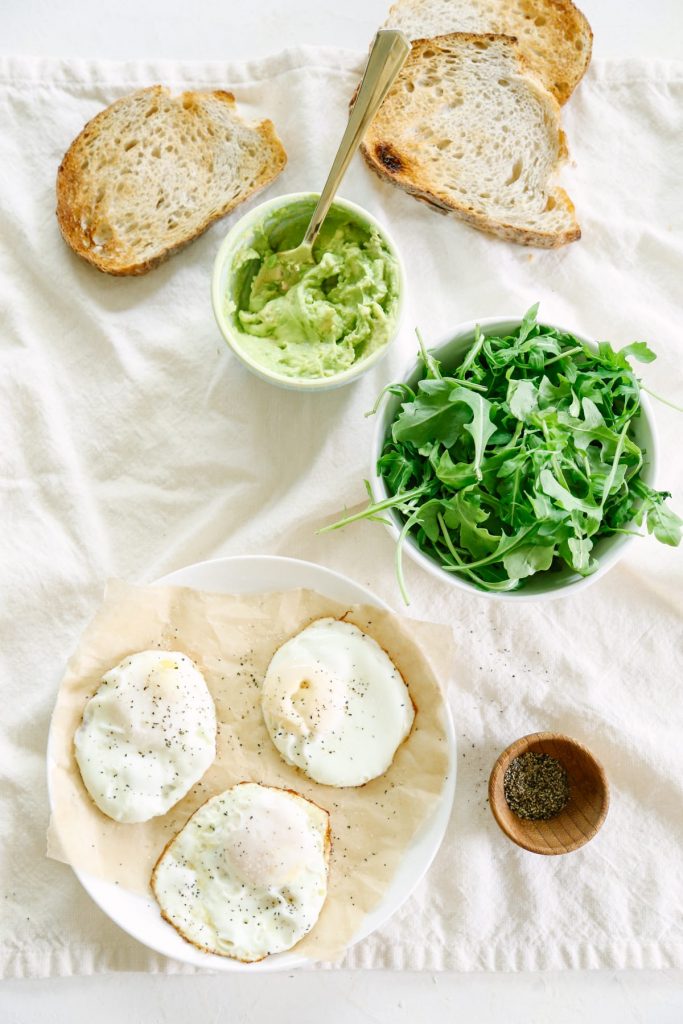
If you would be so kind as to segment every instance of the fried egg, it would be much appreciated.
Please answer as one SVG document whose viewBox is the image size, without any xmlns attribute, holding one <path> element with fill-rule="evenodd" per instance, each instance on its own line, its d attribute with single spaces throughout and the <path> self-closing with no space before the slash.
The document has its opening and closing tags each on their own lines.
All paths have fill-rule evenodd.
<svg viewBox="0 0 683 1024">
<path fill-rule="evenodd" d="M 290 949 L 315 925 L 326 897 L 330 841 L 329 814 L 297 793 L 252 783 L 241 783 L 214 797 L 201 806 L 164 850 L 152 873 L 151 886 L 164 918 L 187 940 L 204 951 L 248 962 L 258 961 L 268 955 Z"/>
<path fill-rule="evenodd" d="M 85 787 L 95 803 L 103 813 L 121 823 L 143 822 L 165 813 L 184 796 L 203 775 L 214 760 L 216 751 L 216 716 L 214 703 L 203 676 L 191 660 L 183 653 L 152 650 L 131 655 L 104 675 L 97 690 L 86 705 L 81 723 L 75 735 L 75 755 Z"/>
<path fill-rule="evenodd" d="M 397 749 L 412 729 L 415 712 L 408 689 L 399 671 L 376 641 L 353 624 L 331 618 L 322 618 L 312 623 L 280 647 L 269 664 L 262 687 L 261 704 L 264 720 L 273 743 L 286 762 L 300 769 L 315 782 L 337 787 L 359 786 L 384 773 L 391 765 Z"/>
</svg>

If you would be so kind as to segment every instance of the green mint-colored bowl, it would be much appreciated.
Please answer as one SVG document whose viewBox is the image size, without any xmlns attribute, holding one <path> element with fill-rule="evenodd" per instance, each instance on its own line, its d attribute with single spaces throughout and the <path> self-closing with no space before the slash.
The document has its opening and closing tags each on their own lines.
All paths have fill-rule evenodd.
<svg viewBox="0 0 683 1024">
<path fill-rule="evenodd" d="M 383 303 L 380 322 L 366 341 L 354 349 L 354 362 L 338 371 L 327 366 L 321 376 L 297 372 L 283 372 L 268 359 L 280 359 L 280 352 L 288 350 L 286 338 L 271 339 L 254 336 L 245 329 L 239 313 L 248 313 L 250 289 L 260 263 L 249 259 L 249 252 L 266 242 L 278 251 L 293 248 L 300 242 L 318 198 L 317 193 L 294 193 L 271 199 L 253 208 L 232 227 L 219 249 L 215 262 L 212 281 L 212 306 L 220 330 L 231 351 L 248 369 L 262 379 L 283 388 L 309 392 L 327 391 L 352 382 L 382 359 L 398 333 L 405 289 L 405 277 L 402 263 L 395 244 L 386 230 L 371 214 L 352 202 L 339 198 L 335 199 L 314 249 L 318 257 L 325 251 L 325 240 L 331 236 L 335 225 L 351 224 L 369 235 L 375 231 L 386 255 L 385 272 L 392 282 Z M 302 350 L 293 340 L 289 348 L 297 359 Z M 334 282 L 325 281 L 324 286 L 327 290 Z M 304 295 L 303 299 L 310 301 L 310 295 Z"/>
</svg>

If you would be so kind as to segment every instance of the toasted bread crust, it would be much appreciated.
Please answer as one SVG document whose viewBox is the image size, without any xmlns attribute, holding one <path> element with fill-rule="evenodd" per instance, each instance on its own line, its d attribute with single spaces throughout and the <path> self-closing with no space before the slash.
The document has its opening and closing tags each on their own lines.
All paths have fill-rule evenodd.
<svg viewBox="0 0 683 1024">
<path fill-rule="evenodd" d="M 163 99 L 170 97 L 170 90 L 160 85 L 155 85 L 119 99 L 92 118 L 70 145 L 58 169 L 56 189 L 57 197 L 56 213 L 62 235 L 73 251 L 99 270 L 111 275 L 124 276 L 145 274 L 198 237 L 213 223 L 229 213 L 242 202 L 271 182 L 283 169 L 287 161 L 286 153 L 271 121 L 265 120 L 253 127 L 263 151 L 263 159 L 257 176 L 250 186 L 239 188 L 235 196 L 222 203 L 220 207 L 200 217 L 188 232 L 163 245 L 160 250 L 150 257 L 141 257 L 115 234 L 100 246 L 96 241 L 99 224 L 93 210 L 97 211 L 97 186 L 103 187 L 107 174 L 84 178 L 83 165 L 88 146 L 103 133 L 107 131 L 114 117 L 138 98 Z M 207 97 L 225 105 L 233 119 L 243 124 L 235 112 L 235 97 L 224 89 L 211 92 L 184 92 L 175 101 L 188 114 L 196 113 Z"/>
<path fill-rule="evenodd" d="M 440 213 L 455 215 L 461 220 L 477 229 L 502 239 L 526 246 L 553 249 L 580 239 L 582 230 L 578 224 L 564 232 L 551 234 L 497 221 L 452 202 L 447 196 L 438 196 L 409 183 L 399 181 L 387 174 L 367 150 L 364 143 L 361 148 L 370 168 L 380 179 L 392 181 L 407 193 Z M 564 189 L 557 189 L 557 193 L 564 198 L 568 209 L 574 212 L 574 206 Z"/>
</svg>

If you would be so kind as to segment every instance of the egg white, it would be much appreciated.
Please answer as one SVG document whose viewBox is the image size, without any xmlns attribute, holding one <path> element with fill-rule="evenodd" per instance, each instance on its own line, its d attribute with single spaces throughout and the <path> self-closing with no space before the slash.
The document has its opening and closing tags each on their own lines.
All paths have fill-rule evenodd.
<svg viewBox="0 0 683 1024">
<path fill-rule="evenodd" d="M 315 782 L 336 787 L 359 786 L 383 774 L 390 766 L 397 750 L 412 728 L 415 712 L 405 681 L 387 654 L 374 639 L 347 621 L 324 618 L 315 621 L 282 645 L 275 653 L 266 672 L 261 693 L 261 707 L 265 723 L 273 743 L 286 762 L 300 769 Z"/>
<path fill-rule="evenodd" d="M 241 783 L 206 801 L 168 845 L 153 870 L 151 885 L 164 917 L 186 939 L 202 950 L 246 962 L 258 961 L 268 955 L 290 949 L 315 925 L 326 897 L 329 850 L 329 814 L 297 793 L 252 783 Z"/>
<path fill-rule="evenodd" d="M 105 674 L 97 690 L 86 705 L 81 723 L 74 737 L 76 758 L 85 787 L 102 812 L 119 822 L 141 822 L 166 813 L 204 774 L 215 758 L 217 729 L 215 707 L 204 678 L 192 661 L 182 653 L 153 650 L 133 654 Z"/>
</svg>

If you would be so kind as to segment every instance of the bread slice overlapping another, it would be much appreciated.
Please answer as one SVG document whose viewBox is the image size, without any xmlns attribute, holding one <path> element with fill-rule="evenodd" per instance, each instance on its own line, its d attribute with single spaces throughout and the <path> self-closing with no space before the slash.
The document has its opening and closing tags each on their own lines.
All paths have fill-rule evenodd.
<svg viewBox="0 0 683 1024">
<path fill-rule="evenodd" d="M 234 97 L 229 92 L 185 92 L 175 97 L 160 85 L 136 91 L 112 104 L 92 119 L 72 143 L 60 166 L 57 179 L 57 216 L 63 236 L 74 251 L 103 272 L 116 275 L 142 275 L 203 233 L 212 223 L 272 181 L 284 168 L 287 155 L 270 120 L 250 125 L 237 115 Z"/>
<path fill-rule="evenodd" d="M 586 18 L 570 0 L 398 0 L 391 8 L 385 27 L 401 29 L 411 39 L 425 38 L 457 32 L 489 33 L 513 36 L 517 39 L 522 54 L 547 88 L 561 104 L 567 100 L 585 72 L 590 61 L 592 46 L 592 31 Z"/>
<path fill-rule="evenodd" d="M 452 213 L 476 228 L 521 244 L 553 248 L 580 238 L 580 231 L 569 196 L 553 182 L 558 168 L 567 152 L 559 120 L 559 105 L 528 65 L 513 38 L 491 34 L 453 33 L 434 38 L 415 40 L 404 67 L 366 133 L 361 149 L 367 162 L 376 173 L 435 208 Z"/>
</svg>

